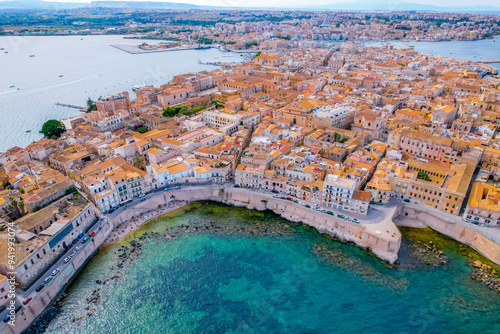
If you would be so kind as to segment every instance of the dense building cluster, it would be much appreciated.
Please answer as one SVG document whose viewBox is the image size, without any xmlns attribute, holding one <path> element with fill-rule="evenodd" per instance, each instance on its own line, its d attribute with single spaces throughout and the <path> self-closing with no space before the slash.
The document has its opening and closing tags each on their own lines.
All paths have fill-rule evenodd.
<svg viewBox="0 0 500 334">
<path fill-rule="evenodd" d="M 16 270 L 20 282 L 26 284 L 65 247 L 83 229 L 101 213 L 107 213 L 149 192 L 184 184 L 223 184 L 234 181 L 234 186 L 274 193 L 315 209 L 367 215 L 372 205 L 382 205 L 392 201 L 405 201 L 428 206 L 463 218 L 467 222 L 491 226 L 500 225 L 500 142 L 497 136 L 500 126 L 500 80 L 496 75 L 483 76 L 493 69 L 483 64 L 421 54 L 411 49 L 394 50 L 390 47 L 369 47 L 345 41 L 339 49 L 295 48 L 260 53 L 251 61 L 214 70 L 179 75 L 159 88 L 150 86 L 137 89 L 135 101 L 125 92 L 103 97 L 96 101 L 96 109 L 64 121 L 67 130 L 60 138 L 39 140 L 24 148 L 14 147 L 0 154 L 0 193 L 1 227 L 12 221 L 17 232 L 18 264 Z M 0 232 L 0 273 L 7 272 L 7 233 Z"/>
</svg>

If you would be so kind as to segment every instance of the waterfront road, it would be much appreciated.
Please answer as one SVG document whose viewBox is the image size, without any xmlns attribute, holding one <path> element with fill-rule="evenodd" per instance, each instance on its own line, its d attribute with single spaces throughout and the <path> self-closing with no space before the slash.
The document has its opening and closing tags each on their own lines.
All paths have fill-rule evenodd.
<svg viewBox="0 0 500 334">
<path fill-rule="evenodd" d="M 34 298 L 37 294 L 36 289 L 43 284 L 45 279 L 50 276 L 54 270 L 59 269 L 61 273 L 67 266 L 72 265 L 72 262 L 75 256 L 74 256 L 66 263 L 64 263 L 64 259 L 68 257 L 72 252 L 76 252 L 77 247 L 80 247 L 79 252 L 81 252 L 84 247 L 92 241 L 91 239 L 85 243 L 82 243 L 84 237 L 82 237 L 76 243 L 71 245 L 63 252 L 59 255 L 58 260 L 54 262 L 51 266 L 47 267 L 41 275 L 33 282 L 29 286 L 27 290 L 21 289 L 16 289 L 16 306 L 19 305 L 23 306 L 23 301 L 30 296 Z M 85 231 L 85 236 L 92 231 L 98 232 L 107 220 L 107 218 L 100 218 Z M 9 310 L 7 309 L 0 313 L 0 320 L 7 316 Z"/>
</svg>

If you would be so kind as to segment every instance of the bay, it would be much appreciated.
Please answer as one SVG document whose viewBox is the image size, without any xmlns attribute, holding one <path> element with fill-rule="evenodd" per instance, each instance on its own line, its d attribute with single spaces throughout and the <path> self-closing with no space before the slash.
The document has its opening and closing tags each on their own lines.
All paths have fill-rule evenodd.
<svg viewBox="0 0 500 334">
<path fill-rule="evenodd" d="M 414 231 L 404 237 L 398 266 L 393 268 L 357 247 L 321 235 L 314 229 L 287 221 L 270 212 L 260 212 L 213 203 L 197 202 L 152 222 L 134 234 L 136 238 L 144 232 L 157 232 L 157 235 L 135 240 L 142 244 L 142 253 L 120 270 L 117 266 L 121 246 L 128 246 L 133 237 L 119 244 L 103 248 L 81 273 L 69 290 L 58 315 L 48 326 L 46 333 L 307 333 L 498 333 L 500 329 L 498 318 L 500 299 L 497 293 L 470 279 L 471 269 L 459 244 L 434 232 L 427 234 L 448 258 L 447 264 L 434 266 L 422 261 L 415 248 Z M 99 303 L 86 301 L 97 290 L 99 294 Z M 121 278 L 109 279 L 119 272 Z M 108 283 L 96 284 L 98 280 Z"/>
<path fill-rule="evenodd" d="M 0 48 L 5 48 L 0 53 L 0 115 L 2 119 L 0 123 L 0 150 L 5 150 L 16 145 L 22 147 L 43 137 L 39 132 L 44 122 L 49 119 L 62 119 L 79 115 L 79 110 L 66 107 L 56 106 L 55 102 L 84 106 L 89 97 L 96 101 L 99 97 L 124 91 L 130 91 L 131 99 L 135 98 L 131 87 L 147 83 L 159 87 L 172 79 L 174 75 L 205 70 L 213 70 L 218 66 L 198 64 L 198 60 L 230 62 L 238 61 L 243 57 L 236 53 L 225 53 L 215 49 L 160 52 L 141 54 L 130 54 L 109 45 L 122 44 L 136 45 L 146 42 L 157 44 L 159 40 L 152 41 L 137 39 L 125 39 L 121 36 L 52 36 L 0 37 Z"/>
</svg>

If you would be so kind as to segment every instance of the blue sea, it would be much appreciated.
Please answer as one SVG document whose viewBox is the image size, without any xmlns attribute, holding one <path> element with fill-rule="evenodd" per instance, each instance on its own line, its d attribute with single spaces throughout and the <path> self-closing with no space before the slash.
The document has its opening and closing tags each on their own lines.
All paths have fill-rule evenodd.
<svg viewBox="0 0 500 334">
<path fill-rule="evenodd" d="M 58 314 L 48 326 L 47 333 L 335 333 L 500 333 L 500 297 L 498 293 L 471 279 L 470 253 L 479 256 L 473 251 L 430 230 L 406 230 L 400 254 L 399 264 L 392 266 L 381 261 L 371 254 L 355 246 L 321 235 L 314 229 L 287 221 L 270 212 L 259 212 L 212 203 L 197 202 L 150 223 L 123 242 L 101 249 L 70 287 Z M 448 257 L 445 264 L 437 263 L 432 255 L 423 256 L 416 246 L 422 237 L 428 245 L 430 240 Z M 133 240 L 141 243 L 139 255 L 119 269 L 121 249 Z M 97 303 L 86 301 L 96 291 L 100 295 Z M 146 231 L 147 237 L 139 238 Z M 108 280 L 107 284 L 95 283 Z"/>
</svg>

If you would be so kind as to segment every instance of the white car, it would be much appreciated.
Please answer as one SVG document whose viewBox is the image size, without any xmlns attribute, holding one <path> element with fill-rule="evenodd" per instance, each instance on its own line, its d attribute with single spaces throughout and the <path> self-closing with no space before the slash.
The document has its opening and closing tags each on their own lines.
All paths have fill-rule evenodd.
<svg viewBox="0 0 500 334">
<path fill-rule="evenodd" d="M 299 201 L 298 204 L 302 206 L 306 205 L 305 204 L 303 201 Z"/>
<path fill-rule="evenodd" d="M 54 270 L 51 275 L 54 276 L 56 276 L 59 272 L 60 271 L 58 268 Z"/>
<path fill-rule="evenodd" d="M 64 260 L 64 263 L 66 263 L 70 261 L 70 257 L 66 257 Z"/>
</svg>

